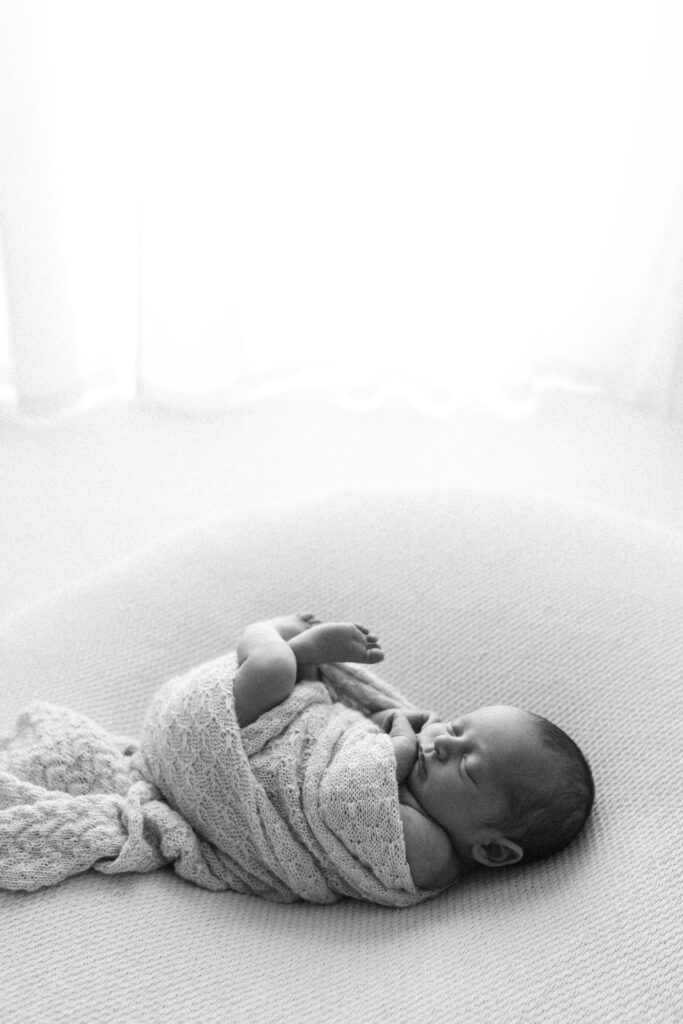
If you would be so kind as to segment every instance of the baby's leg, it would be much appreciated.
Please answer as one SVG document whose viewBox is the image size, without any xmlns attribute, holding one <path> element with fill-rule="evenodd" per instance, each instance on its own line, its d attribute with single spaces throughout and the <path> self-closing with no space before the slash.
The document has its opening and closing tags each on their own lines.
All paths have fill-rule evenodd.
<svg viewBox="0 0 683 1024">
<path fill-rule="evenodd" d="M 236 648 L 238 667 L 233 683 L 233 692 L 235 711 L 240 728 L 250 724 L 260 716 L 283 701 L 291 694 L 297 679 L 297 660 L 287 641 L 317 621 L 311 613 L 250 624 L 243 630 Z"/>
<path fill-rule="evenodd" d="M 287 698 L 291 693 L 296 682 L 317 677 L 316 666 L 332 662 L 347 661 L 377 664 L 384 657 L 376 637 L 363 627 L 349 623 L 320 623 L 310 614 L 250 624 L 242 633 L 237 646 L 238 667 L 233 684 L 234 705 L 240 727 L 244 727 Z M 284 639 L 285 634 L 292 637 L 288 640 Z"/>
<path fill-rule="evenodd" d="M 306 613 L 296 613 L 248 625 L 242 632 L 236 647 L 238 662 L 240 666 L 253 648 L 260 644 L 279 640 L 288 641 L 304 631 L 321 622 L 311 612 Z"/>
<path fill-rule="evenodd" d="M 297 678 L 310 678 L 311 667 L 334 662 L 350 662 L 374 664 L 384 659 L 377 636 L 371 634 L 365 627 L 351 623 L 324 623 L 315 625 L 291 639 L 288 644 L 294 653 L 301 672 Z"/>
</svg>

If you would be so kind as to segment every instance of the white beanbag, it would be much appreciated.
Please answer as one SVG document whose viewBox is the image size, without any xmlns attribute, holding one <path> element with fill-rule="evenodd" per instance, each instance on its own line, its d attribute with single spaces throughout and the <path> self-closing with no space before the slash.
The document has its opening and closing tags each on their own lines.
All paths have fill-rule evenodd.
<svg viewBox="0 0 683 1024">
<path fill-rule="evenodd" d="M 538 865 L 476 874 L 438 899 L 405 911 L 349 901 L 335 906 L 275 905 L 250 896 L 203 891 L 167 871 L 111 877 L 88 873 L 34 894 L 0 892 L 0 938 L 3 950 L 1 1017 L 3 1024 L 55 1021 L 183 1021 L 313 1022 L 341 1020 L 526 1022 L 572 1021 L 671 1022 L 683 1019 L 682 959 L 683 537 L 638 519 L 500 494 L 422 491 L 333 494 L 314 502 L 253 510 L 172 538 L 102 573 L 33 604 L 0 626 L 1 733 L 9 732 L 20 709 L 36 698 L 82 711 L 116 733 L 135 736 L 154 688 L 174 673 L 227 650 L 244 623 L 293 610 L 314 610 L 320 618 L 361 621 L 378 632 L 386 654 L 381 673 L 417 704 L 450 714 L 493 703 L 517 703 L 552 719 L 579 743 L 594 770 L 597 794 L 592 820 L 581 838 L 565 852 Z"/>
</svg>

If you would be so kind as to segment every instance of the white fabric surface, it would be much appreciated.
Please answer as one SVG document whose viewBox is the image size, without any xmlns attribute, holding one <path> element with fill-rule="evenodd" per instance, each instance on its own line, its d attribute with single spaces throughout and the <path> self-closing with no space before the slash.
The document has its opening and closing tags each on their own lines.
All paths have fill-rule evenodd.
<svg viewBox="0 0 683 1024">
<path fill-rule="evenodd" d="M 406 493 L 340 494 L 324 500 L 244 513 L 166 542 L 18 613 L 0 629 L 0 670 L 4 691 L 0 731 L 7 731 L 21 707 L 33 698 L 62 703 L 92 716 L 113 731 L 135 736 L 152 690 L 171 674 L 225 650 L 246 621 L 309 606 L 322 618 L 361 620 L 378 631 L 387 654 L 382 673 L 417 704 L 452 713 L 495 702 L 517 703 L 552 718 L 578 741 L 594 769 L 598 799 L 590 826 L 575 846 L 547 862 L 496 874 L 478 874 L 437 899 L 412 910 L 396 911 L 349 902 L 335 907 L 277 906 L 243 895 L 205 893 L 166 873 L 103 879 L 90 873 L 34 895 L 0 893 L 0 938 L 3 950 L 2 1020 L 10 1024 L 36 1022 L 269 1020 L 439 1022 L 460 1018 L 493 1021 L 675 1021 L 683 1017 L 681 982 L 681 799 L 683 541 L 678 533 L 629 517 L 513 496 L 426 490 Z"/>
</svg>

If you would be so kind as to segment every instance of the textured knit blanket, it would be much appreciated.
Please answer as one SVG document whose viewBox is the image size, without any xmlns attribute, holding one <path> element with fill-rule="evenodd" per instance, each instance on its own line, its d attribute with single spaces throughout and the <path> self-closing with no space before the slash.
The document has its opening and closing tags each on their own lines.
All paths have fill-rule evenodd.
<svg viewBox="0 0 683 1024">
<path fill-rule="evenodd" d="M 397 907 L 411 906 L 437 894 L 414 887 L 407 863 L 399 810 L 395 763 L 391 742 L 366 716 L 389 706 L 412 707 L 391 685 L 359 665 L 331 665 L 321 668 L 322 681 L 298 684 L 289 698 L 241 730 L 235 715 L 231 686 L 238 663 L 233 651 L 164 684 L 152 699 L 139 741 L 113 735 L 85 716 L 42 702 L 32 703 L 18 718 L 14 733 L 0 741 L 0 888 L 32 891 L 92 868 L 102 873 L 147 872 L 168 865 L 187 880 L 214 891 L 229 889 L 284 903 L 300 899 L 323 904 L 349 897 Z"/>
</svg>

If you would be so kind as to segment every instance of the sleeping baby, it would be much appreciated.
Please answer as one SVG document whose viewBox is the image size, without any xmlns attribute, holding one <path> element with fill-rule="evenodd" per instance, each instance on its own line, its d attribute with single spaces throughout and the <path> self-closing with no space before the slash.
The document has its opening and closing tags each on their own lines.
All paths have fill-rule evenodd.
<svg viewBox="0 0 683 1024">
<path fill-rule="evenodd" d="M 496 867 L 538 859 L 566 846 L 582 828 L 593 803 L 593 783 L 587 763 L 574 743 L 553 724 L 512 706 L 485 707 L 444 723 L 435 713 L 419 710 L 371 668 L 384 659 L 377 636 L 354 623 L 321 623 L 310 612 L 251 624 L 242 631 L 235 648 L 168 681 L 154 693 L 137 739 L 114 735 L 84 715 L 44 702 L 34 702 L 19 716 L 13 734 L 0 739 L 0 888 L 33 891 L 91 869 L 102 874 L 149 872 L 168 866 L 185 880 L 217 892 L 230 890 L 280 902 L 333 903 L 345 897 L 405 908 L 437 896 L 472 866 Z"/>
<path fill-rule="evenodd" d="M 414 883 L 424 889 L 440 889 L 451 885 L 466 868 L 503 866 L 540 859 L 564 848 L 580 832 L 590 812 L 595 794 L 591 771 L 580 749 L 562 730 L 544 718 L 510 705 L 484 707 L 444 723 L 434 712 L 388 709 L 371 714 L 369 718 L 391 737 L 399 789 L 399 812 L 404 834 L 406 857 Z M 320 623 L 310 614 L 253 625 L 245 629 L 237 649 L 240 663 L 234 686 L 236 713 L 244 725 L 288 696 L 297 681 L 316 678 L 318 665 L 342 661 L 376 664 L 384 659 L 378 638 L 361 625 L 349 623 Z"/>
</svg>

